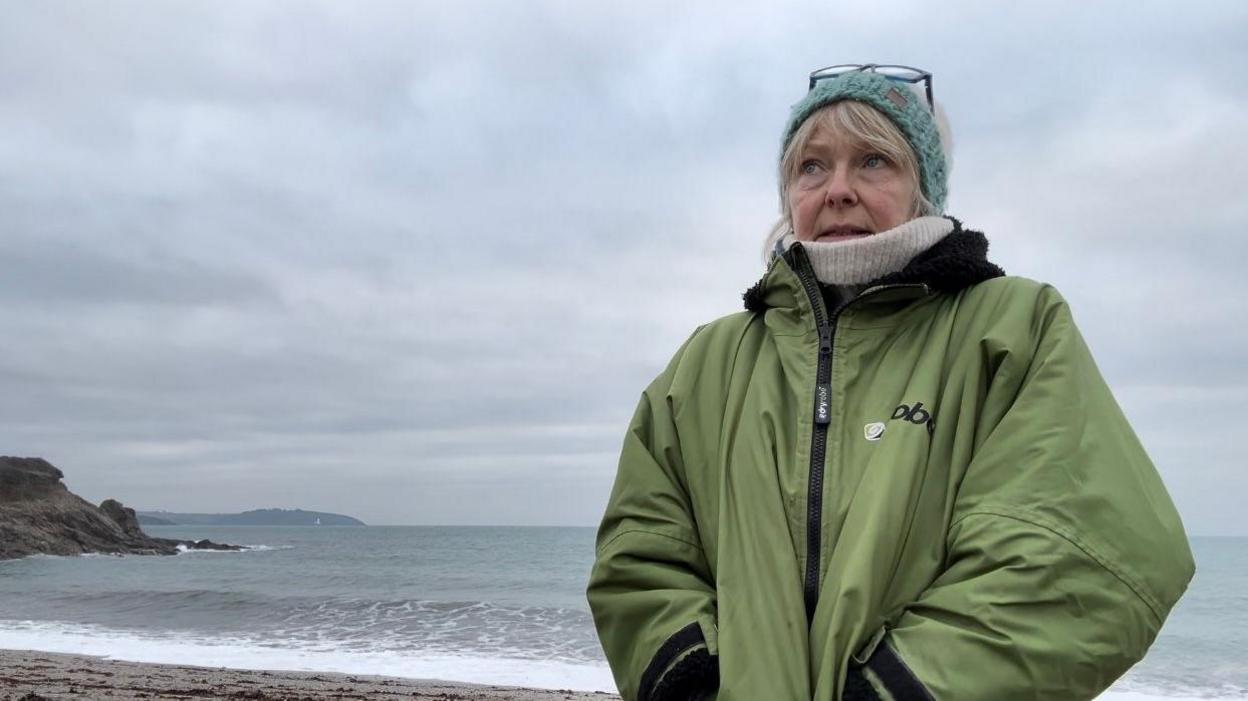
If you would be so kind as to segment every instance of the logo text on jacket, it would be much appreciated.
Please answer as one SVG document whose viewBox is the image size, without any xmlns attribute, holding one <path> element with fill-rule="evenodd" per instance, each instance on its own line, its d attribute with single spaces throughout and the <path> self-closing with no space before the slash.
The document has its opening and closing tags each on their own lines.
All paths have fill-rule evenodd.
<svg viewBox="0 0 1248 701">
<path fill-rule="evenodd" d="M 818 424 L 829 424 L 831 419 L 830 414 L 831 384 L 818 384 L 816 390 L 816 401 L 815 422 Z"/>
<path fill-rule="evenodd" d="M 899 405 L 893 412 L 890 418 L 893 420 L 903 420 L 910 423 L 920 425 L 925 425 L 929 436 L 934 433 L 934 416 L 928 411 L 923 408 L 923 402 L 916 402 L 912 407 L 904 404 Z"/>
</svg>

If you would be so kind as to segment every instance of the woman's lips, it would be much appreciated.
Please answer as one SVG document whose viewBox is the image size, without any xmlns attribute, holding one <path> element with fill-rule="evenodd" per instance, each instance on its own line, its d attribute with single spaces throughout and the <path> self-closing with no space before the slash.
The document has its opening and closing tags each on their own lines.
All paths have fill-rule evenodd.
<svg viewBox="0 0 1248 701">
<path fill-rule="evenodd" d="M 839 227 L 826 230 L 818 235 L 815 240 L 826 239 L 834 239 L 839 240 L 865 237 L 871 234 L 869 230 L 851 227 Z"/>
</svg>

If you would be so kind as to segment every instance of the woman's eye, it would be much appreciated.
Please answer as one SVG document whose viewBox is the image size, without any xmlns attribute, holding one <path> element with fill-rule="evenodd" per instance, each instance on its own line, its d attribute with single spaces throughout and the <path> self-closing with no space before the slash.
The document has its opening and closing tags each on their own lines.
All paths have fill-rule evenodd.
<svg viewBox="0 0 1248 701">
<path fill-rule="evenodd" d="M 864 160 L 864 166 L 871 169 L 884 167 L 889 163 L 883 156 L 876 154 L 870 154 Z"/>
<path fill-rule="evenodd" d="M 813 175 L 818 172 L 819 166 L 817 162 L 811 161 L 806 161 L 801 166 L 801 173 L 804 175 Z"/>
</svg>

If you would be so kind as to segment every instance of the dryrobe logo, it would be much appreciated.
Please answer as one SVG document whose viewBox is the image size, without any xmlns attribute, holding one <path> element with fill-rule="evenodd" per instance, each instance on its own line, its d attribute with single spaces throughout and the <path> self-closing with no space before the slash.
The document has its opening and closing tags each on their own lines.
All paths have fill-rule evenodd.
<svg viewBox="0 0 1248 701">
<path fill-rule="evenodd" d="M 831 386 L 827 384 L 819 384 L 816 389 L 816 412 L 815 419 L 817 424 L 826 424 L 830 422 L 830 410 Z"/>
<path fill-rule="evenodd" d="M 905 404 L 899 405 L 893 412 L 891 416 L 891 420 L 903 420 L 910 423 L 920 425 L 925 425 L 929 436 L 933 434 L 934 430 L 934 416 L 928 411 L 923 408 L 923 402 L 917 402 L 912 407 Z"/>
</svg>

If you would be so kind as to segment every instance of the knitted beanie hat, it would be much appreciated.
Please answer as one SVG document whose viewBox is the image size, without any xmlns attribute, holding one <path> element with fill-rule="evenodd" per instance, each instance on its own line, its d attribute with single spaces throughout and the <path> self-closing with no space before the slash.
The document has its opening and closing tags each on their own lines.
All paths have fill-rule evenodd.
<svg viewBox="0 0 1248 701">
<path fill-rule="evenodd" d="M 907 88 L 905 84 L 876 73 L 858 71 L 819 81 L 793 108 L 785 129 L 781 149 L 781 158 L 797 130 L 808 117 L 821 108 L 839 101 L 854 100 L 874 107 L 893 121 L 908 141 L 918 160 L 921 190 L 926 198 L 940 214 L 944 211 L 947 193 L 947 162 L 932 111 L 923 98 Z"/>
</svg>

